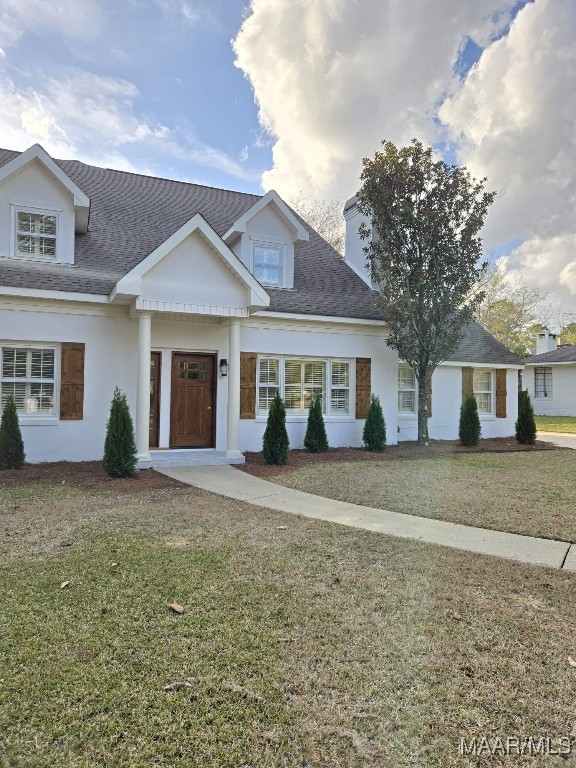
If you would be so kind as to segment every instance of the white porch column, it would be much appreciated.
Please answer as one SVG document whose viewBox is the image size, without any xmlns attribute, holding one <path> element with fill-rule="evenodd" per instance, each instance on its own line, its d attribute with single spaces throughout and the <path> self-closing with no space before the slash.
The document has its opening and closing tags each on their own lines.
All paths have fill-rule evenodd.
<svg viewBox="0 0 576 768">
<path fill-rule="evenodd" d="M 237 457 L 242 455 L 239 449 L 240 391 L 240 324 L 238 319 L 231 319 L 229 327 L 229 341 L 228 400 L 227 423 L 227 457 Z"/>
<path fill-rule="evenodd" d="M 150 387 L 151 330 L 151 313 L 141 312 L 138 315 L 138 348 L 137 395 L 135 433 L 138 459 L 146 459 L 150 457 L 149 448 Z"/>
</svg>

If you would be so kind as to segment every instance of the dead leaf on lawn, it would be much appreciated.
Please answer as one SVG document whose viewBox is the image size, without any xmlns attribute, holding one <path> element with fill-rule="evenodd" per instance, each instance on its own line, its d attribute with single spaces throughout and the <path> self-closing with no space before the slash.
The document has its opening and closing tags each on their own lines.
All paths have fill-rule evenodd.
<svg viewBox="0 0 576 768">
<path fill-rule="evenodd" d="M 172 603 L 168 606 L 171 611 L 172 611 L 178 614 L 183 614 L 184 612 L 184 607 L 176 603 Z"/>
<path fill-rule="evenodd" d="M 186 547 L 189 543 L 188 539 L 184 538 L 168 541 L 165 542 L 165 546 L 169 548 L 176 549 L 181 549 Z"/>
<path fill-rule="evenodd" d="M 194 686 L 188 681 L 178 681 L 169 684 L 163 687 L 163 691 L 179 691 L 179 690 L 192 688 Z"/>
<path fill-rule="evenodd" d="M 570 666 L 575 667 L 576 667 L 576 661 L 573 657 L 569 656 L 568 659 Z"/>
<path fill-rule="evenodd" d="M 459 611 L 455 610 L 452 615 L 452 617 L 456 620 L 460 621 L 462 619 L 462 615 Z"/>
<path fill-rule="evenodd" d="M 60 587 L 61 589 L 65 589 L 69 587 L 71 583 L 70 581 L 65 581 L 61 583 Z"/>
</svg>

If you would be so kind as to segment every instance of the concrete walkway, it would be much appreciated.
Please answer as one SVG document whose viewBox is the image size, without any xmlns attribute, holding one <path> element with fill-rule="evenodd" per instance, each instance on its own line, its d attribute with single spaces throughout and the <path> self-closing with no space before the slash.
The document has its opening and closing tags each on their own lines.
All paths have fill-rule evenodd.
<svg viewBox="0 0 576 768">
<path fill-rule="evenodd" d="M 230 466 L 208 466 L 158 469 L 164 474 L 180 481 L 208 491 L 263 507 L 403 538 L 407 538 L 487 555 L 492 555 L 531 564 L 576 570 L 576 547 L 567 542 L 549 540 L 478 528 L 383 510 L 332 500 L 284 487 L 253 476 Z"/>
<path fill-rule="evenodd" d="M 576 450 L 576 435 L 568 433 L 546 432 L 539 432 L 537 434 L 537 439 L 546 442 L 552 443 L 560 447 L 569 448 Z"/>
</svg>

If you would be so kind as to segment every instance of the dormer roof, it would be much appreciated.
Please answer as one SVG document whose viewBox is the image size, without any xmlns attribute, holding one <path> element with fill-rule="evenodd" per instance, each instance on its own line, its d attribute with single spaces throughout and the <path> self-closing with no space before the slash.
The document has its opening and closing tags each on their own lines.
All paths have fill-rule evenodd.
<svg viewBox="0 0 576 768">
<path fill-rule="evenodd" d="M 280 197 L 275 190 L 270 190 L 240 217 L 232 225 L 223 236 L 224 241 L 230 244 L 239 236 L 245 233 L 249 221 L 267 206 L 272 206 L 282 217 L 294 232 L 294 245 L 300 245 L 309 241 L 310 236 L 307 230 L 293 212 Z"/>
<path fill-rule="evenodd" d="M 75 212 L 75 233 L 87 233 L 90 208 L 90 199 L 82 190 L 51 157 L 40 144 L 35 144 L 16 156 L 0 167 L 0 185 L 24 170 L 27 166 L 34 162 L 40 162 L 45 168 L 73 197 Z"/>
</svg>

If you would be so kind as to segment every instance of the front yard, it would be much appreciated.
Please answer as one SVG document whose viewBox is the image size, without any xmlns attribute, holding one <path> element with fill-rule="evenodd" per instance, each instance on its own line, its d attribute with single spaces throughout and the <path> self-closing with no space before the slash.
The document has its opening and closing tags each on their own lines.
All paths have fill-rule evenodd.
<svg viewBox="0 0 576 768">
<path fill-rule="evenodd" d="M 528 535 L 576 542 L 576 452 L 571 450 L 548 450 L 512 453 L 460 453 L 452 455 L 441 454 L 426 458 L 426 448 L 410 453 L 406 446 L 387 448 L 379 461 L 378 454 L 371 454 L 366 461 L 361 460 L 362 452 L 356 451 L 357 461 L 330 461 L 330 454 L 320 455 L 329 460 L 311 460 L 301 467 L 288 465 L 270 471 L 256 463 L 247 465 L 246 471 L 264 475 L 270 480 L 289 487 L 330 498 L 413 515 Z"/>
<path fill-rule="evenodd" d="M 0 659 L 0 765 L 30 768 L 190 768 L 198 766 L 273 768 L 387 768 L 525 764 L 517 755 L 472 757 L 459 753 L 459 739 L 573 736 L 575 672 L 567 656 L 576 656 L 574 575 L 444 549 L 273 512 L 170 483 L 140 489 L 139 480 L 101 488 L 76 487 L 55 477 L 57 484 L 0 485 Z M 528 764 L 553 766 L 554 759 L 542 754 Z M 167 609 L 173 601 L 185 607 L 181 616 Z M 178 690 L 164 691 L 165 685 L 185 682 Z M 446 481 L 450 478 L 449 466 L 441 465 Z"/>
<path fill-rule="evenodd" d="M 535 416 L 538 431 L 544 431 L 576 434 L 576 417 L 558 416 Z"/>
</svg>

